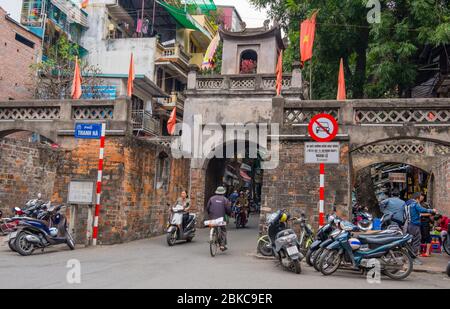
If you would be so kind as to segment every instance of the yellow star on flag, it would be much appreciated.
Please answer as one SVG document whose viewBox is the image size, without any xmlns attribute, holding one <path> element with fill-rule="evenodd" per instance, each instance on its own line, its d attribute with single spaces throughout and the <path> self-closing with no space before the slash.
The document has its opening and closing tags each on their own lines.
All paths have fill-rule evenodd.
<svg viewBox="0 0 450 309">
<path fill-rule="evenodd" d="M 309 35 L 305 35 L 304 40 L 303 38 L 303 43 L 305 43 L 309 42 Z"/>
</svg>

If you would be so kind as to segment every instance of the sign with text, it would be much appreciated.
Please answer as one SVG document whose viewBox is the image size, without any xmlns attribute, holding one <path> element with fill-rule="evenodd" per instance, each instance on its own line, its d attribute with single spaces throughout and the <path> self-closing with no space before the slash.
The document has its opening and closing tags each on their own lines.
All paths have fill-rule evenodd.
<svg viewBox="0 0 450 309">
<path fill-rule="evenodd" d="M 339 164 L 340 162 L 340 144 L 337 142 L 318 142 L 320 143 L 307 142 L 305 145 L 305 164 Z"/>
<path fill-rule="evenodd" d="M 75 138 L 86 139 L 100 139 L 102 131 L 102 124 L 87 124 L 77 123 L 75 127 Z"/>
<path fill-rule="evenodd" d="M 94 200 L 94 182 L 90 181 L 71 181 L 69 185 L 68 200 L 68 204 L 93 204 Z"/>
<path fill-rule="evenodd" d="M 407 174 L 405 173 L 389 173 L 389 181 L 395 183 L 406 183 Z"/>
</svg>

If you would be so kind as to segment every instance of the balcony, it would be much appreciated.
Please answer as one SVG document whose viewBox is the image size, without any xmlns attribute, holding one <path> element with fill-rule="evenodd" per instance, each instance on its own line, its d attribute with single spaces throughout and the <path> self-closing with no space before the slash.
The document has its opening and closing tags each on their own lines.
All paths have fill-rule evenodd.
<svg viewBox="0 0 450 309">
<path fill-rule="evenodd" d="M 152 114 L 149 112 L 141 110 L 133 110 L 132 113 L 132 117 L 133 131 L 138 132 L 142 132 L 146 134 L 154 135 L 158 135 L 157 136 L 161 134 L 160 125 L 160 121 L 157 119 L 153 118 Z"/>
<path fill-rule="evenodd" d="M 168 70 L 174 75 L 181 76 L 187 79 L 187 74 L 191 58 L 191 57 L 184 52 L 180 47 L 179 44 L 173 44 L 168 46 L 164 46 L 160 43 L 158 43 L 156 53 L 156 60 L 155 64 L 158 66 L 163 66 Z"/>
<path fill-rule="evenodd" d="M 184 110 L 184 103 L 186 98 L 185 97 L 181 92 L 172 92 L 171 96 L 167 98 L 156 98 L 156 102 L 159 104 L 162 109 L 167 110 L 172 110 L 175 106 L 180 111 Z"/>
</svg>

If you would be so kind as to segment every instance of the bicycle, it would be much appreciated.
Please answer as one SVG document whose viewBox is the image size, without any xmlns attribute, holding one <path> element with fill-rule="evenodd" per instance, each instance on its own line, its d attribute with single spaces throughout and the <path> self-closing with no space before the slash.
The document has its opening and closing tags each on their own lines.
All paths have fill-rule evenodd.
<svg viewBox="0 0 450 309">
<path fill-rule="evenodd" d="M 226 226 L 226 221 L 225 223 L 224 218 L 217 218 L 219 219 L 206 221 L 203 223 L 210 228 L 210 237 L 209 241 L 210 253 L 212 257 L 215 257 L 217 253 L 218 252 L 222 242 L 220 230 L 220 227 Z"/>
</svg>

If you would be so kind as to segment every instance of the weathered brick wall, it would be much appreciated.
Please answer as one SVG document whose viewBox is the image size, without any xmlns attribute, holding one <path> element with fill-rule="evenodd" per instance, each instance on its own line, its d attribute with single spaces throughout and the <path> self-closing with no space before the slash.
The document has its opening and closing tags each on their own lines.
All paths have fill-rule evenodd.
<svg viewBox="0 0 450 309">
<path fill-rule="evenodd" d="M 448 216 L 450 215 L 450 159 L 445 159 L 439 164 L 434 167 L 433 172 L 434 177 L 433 188 L 433 207 L 436 208 L 441 212 Z"/>
<path fill-rule="evenodd" d="M 269 170 L 265 170 L 263 175 L 262 202 L 262 206 L 271 208 L 274 210 L 286 208 L 293 216 L 299 216 L 303 211 L 316 229 L 318 223 L 319 197 L 319 164 L 304 164 L 304 144 L 300 141 L 287 141 L 280 144 L 280 163 L 277 169 Z M 325 165 L 325 213 L 331 212 L 331 205 L 337 206 L 339 211 L 348 215 L 350 175 L 349 158 L 349 148 L 347 143 L 341 143 L 341 156 L 339 165 Z"/>
<path fill-rule="evenodd" d="M 101 209 L 99 221 L 99 243 L 104 244 L 118 243 L 162 234 L 167 221 L 168 213 L 167 203 L 173 203 L 183 189 L 188 189 L 189 181 L 189 162 L 185 160 L 171 160 L 170 169 L 170 181 L 167 191 L 155 188 L 157 157 L 162 150 L 169 154 L 169 150 L 158 145 L 142 141 L 132 137 L 124 138 L 106 138 L 103 174 Z M 66 152 L 62 166 L 58 173 L 53 198 L 62 202 L 67 200 L 69 180 L 90 180 L 95 181 L 97 177 L 98 151 L 98 141 L 86 140 L 78 140 L 74 151 Z M 85 206 L 77 219 L 76 240 L 80 243 L 85 243 L 87 210 Z"/>
<path fill-rule="evenodd" d="M 16 99 L 14 100 L 32 98 L 33 94 L 33 85 L 31 81 L 31 74 L 30 65 L 37 63 L 41 48 L 41 40 L 36 36 L 27 31 L 23 28 L 6 18 L 6 14 L 4 10 L 0 8 L 0 96 L 0 100 Z M 31 41 L 35 44 L 33 48 L 23 44 L 15 39 L 16 33 Z"/>
<path fill-rule="evenodd" d="M 30 143 L 26 141 L 5 138 L 0 140 L 0 209 L 4 210 L 6 214 L 11 214 L 13 207 L 23 207 L 27 200 L 37 197 L 37 193 L 42 193 L 44 199 L 49 199 L 52 195 L 56 174 L 60 164 L 61 152 L 53 149 L 51 147 L 36 143 Z"/>
</svg>

